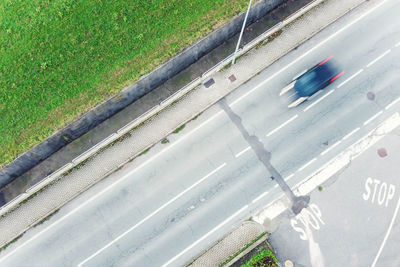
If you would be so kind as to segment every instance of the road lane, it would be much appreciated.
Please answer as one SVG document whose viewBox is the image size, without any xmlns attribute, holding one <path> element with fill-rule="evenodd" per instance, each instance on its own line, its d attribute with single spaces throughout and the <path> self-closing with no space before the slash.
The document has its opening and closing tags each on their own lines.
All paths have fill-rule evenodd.
<svg viewBox="0 0 400 267">
<path fill-rule="evenodd" d="M 143 169 L 80 211 L 74 216 L 40 237 L 20 251 L 1 263 L 8 266 L 19 265 L 28 261 L 35 265 L 50 263 L 57 265 L 79 264 L 117 238 L 122 233 L 153 212 L 220 165 L 226 162 L 228 166 L 194 190 L 192 195 L 185 195 L 140 226 L 140 230 L 131 232 L 89 261 L 84 266 L 114 263 L 122 264 L 155 265 L 165 263 L 195 242 L 245 205 L 249 204 L 268 190 L 272 190 L 248 209 L 253 210 L 266 204 L 280 194 L 280 189 L 275 187 L 273 182 L 265 178 L 269 175 L 250 150 L 239 157 L 234 157 L 248 146 L 223 113 L 164 155 L 158 157 L 148 167 Z M 328 97 L 305 113 L 303 107 L 289 111 L 279 97 L 279 91 L 288 79 L 333 51 L 341 64 L 346 65 L 346 71 L 355 70 L 365 67 L 344 54 L 342 59 L 335 47 L 347 46 L 341 35 L 336 35 L 338 45 L 322 46 L 278 76 L 262 88 L 244 98 L 232 107 L 242 118 L 247 129 L 261 138 L 267 149 L 272 152 L 274 164 L 283 175 L 289 176 L 325 150 L 321 144 L 327 140 L 330 145 L 347 135 L 383 107 L 391 103 L 393 99 L 381 97 L 380 90 L 386 89 L 384 96 L 400 94 L 391 84 L 398 83 L 394 75 L 398 70 L 393 62 L 382 67 L 382 63 L 397 59 L 386 56 L 371 66 L 368 71 L 378 68 L 385 76 L 386 84 L 374 82 L 377 78 L 360 81 L 366 71 Z M 250 216 L 244 211 L 238 218 L 229 222 L 215 234 L 177 259 L 176 263 L 183 263 L 226 232 L 239 220 Z M 361 38 L 366 36 L 360 28 L 367 28 L 373 23 L 383 23 L 392 17 L 372 15 L 355 29 L 349 28 L 349 36 Z M 249 90 L 259 81 L 267 79 L 280 63 L 268 69 L 228 97 L 228 101 L 234 102 L 237 96 Z M 394 40 L 382 37 L 383 32 L 374 38 L 368 37 L 363 44 L 371 43 L 381 47 Z M 265 137 L 271 130 L 298 114 L 298 118 L 292 121 L 269 138 Z M 195 121 L 179 134 L 170 138 L 171 145 L 178 141 L 181 134 L 186 134 L 197 125 Z M 361 55 L 368 55 L 364 62 L 369 62 L 376 57 L 375 50 L 362 51 Z M 288 59 L 302 55 L 308 44 L 287 55 Z M 328 157 L 321 161 L 317 160 L 304 170 L 304 174 L 327 161 Z M 153 157 L 164 148 L 159 145 L 141 158 Z M 372 90 L 376 93 L 376 103 L 366 99 L 366 93 Z M 391 4 L 381 10 L 395 14 L 397 6 Z M 347 139 L 351 142 L 368 129 L 363 128 Z M 360 46 L 346 49 L 347 55 L 358 52 Z M 385 31 L 389 35 L 396 31 L 394 24 Z M 213 112 L 204 113 L 199 119 L 205 121 Z M 345 142 L 328 153 L 330 158 L 334 156 L 331 152 L 344 146 Z M 366 127 L 372 127 L 379 123 L 378 118 Z M 333 25 L 324 32 L 336 32 Z M 39 231 L 49 224 L 45 224 L 31 232 Z M 88 194 L 100 191 L 101 185 Z M 88 199 L 82 195 L 76 202 Z M 310 43 L 322 38 L 317 35 Z M 137 167 L 135 160 L 129 167 Z M 305 176 L 294 178 L 293 183 Z M 118 179 L 118 175 L 112 175 L 111 179 Z M 378 40 L 386 40 L 383 44 Z"/>
</svg>

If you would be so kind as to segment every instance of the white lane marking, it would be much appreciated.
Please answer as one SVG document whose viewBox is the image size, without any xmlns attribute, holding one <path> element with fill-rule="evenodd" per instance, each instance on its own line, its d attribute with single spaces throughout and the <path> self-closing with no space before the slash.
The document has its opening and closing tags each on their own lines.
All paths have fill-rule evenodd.
<svg viewBox="0 0 400 267">
<path fill-rule="evenodd" d="M 352 135 L 359 130 L 360 130 L 360 127 L 359 127 L 355 129 L 348 134 L 343 137 L 342 140 L 346 140 L 348 138 Z"/>
<path fill-rule="evenodd" d="M 360 70 L 351 76 L 347 79 L 337 86 L 337 88 L 339 88 L 345 84 L 358 75 L 364 70 L 362 69 Z"/>
<path fill-rule="evenodd" d="M 400 101 L 400 97 L 398 98 L 385 107 L 386 111 L 387 110 L 398 102 Z"/>
<path fill-rule="evenodd" d="M 252 202 L 253 204 L 265 196 L 270 192 L 268 191 L 267 191 L 263 193 L 259 195 L 259 196 L 252 200 Z"/>
<path fill-rule="evenodd" d="M 252 148 L 250 146 L 248 147 L 237 154 L 234 156 L 237 158 Z"/>
<path fill-rule="evenodd" d="M 355 142 L 334 158 L 326 163 L 304 179 L 292 187 L 295 195 L 307 195 L 324 182 L 334 175 L 353 160 L 355 159 L 372 146 L 400 125 L 400 117 L 398 112 L 396 112 L 377 127 Z M 257 222 L 262 224 L 266 219 L 273 220 L 287 209 L 287 205 L 283 195 L 282 195 L 274 200 L 265 208 L 254 216 L 253 219 Z"/>
<path fill-rule="evenodd" d="M 391 52 L 391 49 L 389 49 L 375 59 L 368 64 L 367 65 L 366 67 L 370 67 L 371 66 L 386 55 Z"/>
<path fill-rule="evenodd" d="M 298 117 L 297 113 L 296 115 L 291 118 L 276 128 L 268 133 L 266 136 L 268 137 L 272 135 L 272 134 L 276 132 L 285 126 Z"/>
<path fill-rule="evenodd" d="M 375 267 L 376 264 L 378 259 L 379 258 L 384 246 L 385 246 L 387 240 L 389 236 L 398 213 L 400 205 L 400 196 L 393 216 L 390 224 L 383 241 L 373 262 L 371 266 L 371 267 Z"/>
<path fill-rule="evenodd" d="M 365 13 L 358 17 L 354 20 L 328 37 L 318 44 L 312 48 L 284 67 L 259 84 L 239 98 L 232 102 L 230 105 L 231 106 L 235 105 L 239 101 L 260 88 L 272 79 L 299 61 L 312 52 L 326 43 L 333 38 L 353 25 L 371 13 L 384 4 L 388 0 L 384 0 L 378 4 L 373 8 L 369 10 Z"/>
<path fill-rule="evenodd" d="M 120 183 L 124 181 L 133 174 L 141 169 L 146 166 L 165 152 L 166 152 L 181 142 L 193 133 L 212 120 L 219 115 L 223 113 L 223 111 L 219 111 L 214 115 L 185 135 L 184 135 L 179 139 L 165 148 L 157 154 L 126 174 L 119 179 L 108 187 L 102 190 L 98 193 L 89 198 L 87 201 L 78 206 L 56 221 L 35 235 L 30 238 L 0 259 L 0 263 L 7 258 L 37 238 L 42 234 L 46 232 L 54 227 L 87 205 L 113 188 Z"/>
<path fill-rule="evenodd" d="M 338 141 L 332 145 L 321 153 L 320 155 L 322 156 L 329 152 L 331 150 L 335 147 L 341 143 L 341 141 Z"/>
<path fill-rule="evenodd" d="M 300 168 L 299 167 L 298 171 L 301 171 L 311 164 L 318 159 L 316 158 L 314 158 Z"/>
<path fill-rule="evenodd" d="M 291 174 L 285 178 L 283 179 L 286 181 L 293 177 L 294 175 L 294 173 Z"/>
<path fill-rule="evenodd" d="M 373 116 L 362 124 L 365 126 L 366 125 L 376 118 L 384 112 L 382 110 L 380 111 Z"/>
<path fill-rule="evenodd" d="M 308 194 L 318 186 L 327 180 L 350 162 L 359 156 L 369 148 L 380 140 L 400 125 L 400 116 L 398 112 L 396 112 L 377 127 L 359 139 L 347 148 L 341 153 L 308 176 L 293 187 L 296 191 L 296 195 L 304 195 Z"/>
<path fill-rule="evenodd" d="M 277 188 L 278 186 L 278 184 L 276 184 L 275 183 L 274 188 Z"/>
<path fill-rule="evenodd" d="M 333 88 L 331 91 L 330 91 L 326 94 L 311 104 L 302 111 L 306 111 L 321 101 L 335 91 L 334 90 Z"/>
<path fill-rule="evenodd" d="M 246 209 L 247 209 L 248 205 L 246 205 L 240 209 L 228 218 L 221 223 L 199 239 L 195 242 L 182 251 L 178 254 L 169 260 L 169 261 L 162 265 L 162 267 L 168 266 L 170 264 L 182 255 L 186 253 L 187 251 L 191 249 L 197 245 L 206 238 L 212 234 L 220 228 L 225 224 L 231 220 Z"/>
<path fill-rule="evenodd" d="M 225 166 L 226 166 L 226 163 L 224 163 L 218 167 L 208 174 L 201 179 L 196 182 L 173 198 L 154 211 L 139 222 L 127 230 L 105 246 L 78 264 L 78 266 L 81 266 L 109 247 L 130 232 L 141 225 L 160 211 L 183 195 L 215 173 Z"/>
<path fill-rule="evenodd" d="M 400 46 L 400 42 L 399 42 L 395 45 L 396 47 Z"/>
</svg>

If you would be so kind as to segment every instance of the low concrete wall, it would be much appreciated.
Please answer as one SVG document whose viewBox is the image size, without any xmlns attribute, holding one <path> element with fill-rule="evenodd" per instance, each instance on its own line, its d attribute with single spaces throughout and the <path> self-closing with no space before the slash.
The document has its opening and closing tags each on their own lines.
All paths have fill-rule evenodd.
<svg viewBox="0 0 400 267">
<path fill-rule="evenodd" d="M 22 154 L 12 162 L 0 170 L 0 188 L 6 185 L 63 147 L 86 133 L 133 102 L 137 100 L 158 86 L 190 65 L 209 52 L 240 31 L 244 17 L 244 12 L 227 23 L 223 26 L 191 46 L 147 75 L 143 77 L 136 83 L 123 89 L 119 94 L 100 104 L 61 130 L 55 133 L 45 140 L 28 151 Z M 286 0 L 261 0 L 250 11 L 247 24 L 250 24 L 261 17 Z"/>
</svg>

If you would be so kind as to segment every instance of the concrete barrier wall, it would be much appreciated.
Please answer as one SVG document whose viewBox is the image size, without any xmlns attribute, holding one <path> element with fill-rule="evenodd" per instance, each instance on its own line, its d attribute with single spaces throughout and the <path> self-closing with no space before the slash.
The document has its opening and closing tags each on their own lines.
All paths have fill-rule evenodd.
<svg viewBox="0 0 400 267">
<path fill-rule="evenodd" d="M 227 23 L 223 26 L 191 46 L 147 75 L 143 77 L 136 83 L 123 89 L 119 94 L 100 104 L 61 130 L 55 133 L 47 139 L 21 155 L 12 162 L 0 170 L 0 188 L 6 185 L 63 147 L 86 133 L 133 102 L 137 100 L 181 71 L 240 31 L 244 17 L 244 12 Z M 255 5 L 250 11 L 247 24 L 250 24 L 261 17 L 286 0 L 262 0 Z"/>
</svg>

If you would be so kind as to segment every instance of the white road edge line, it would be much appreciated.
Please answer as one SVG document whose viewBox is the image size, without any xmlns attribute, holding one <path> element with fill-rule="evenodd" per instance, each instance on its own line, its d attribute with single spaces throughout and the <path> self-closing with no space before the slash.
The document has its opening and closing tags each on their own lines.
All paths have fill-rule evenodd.
<svg viewBox="0 0 400 267">
<path fill-rule="evenodd" d="M 349 146 L 342 152 L 301 181 L 292 187 L 293 190 L 296 195 L 307 195 L 339 171 L 351 161 L 355 159 L 385 136 L 396 128 L 400 126 L 400 116 L 398 112 L 396 112 L 378 126 Z M 262 224 L 265 219 L 273 220 L 287 209 L 287 205 L 286 205 L 282 194 L 282 196 L 271 202 L 267 207 L 257 214 L 252 217 L 257 222 Z"/>
<path fill-rule="evenodd" d="M 175 256 L 169 260 L 169 261 L 162 265 L 162 267 L 168 266 L 170 264 L 182 255 L 202 241 L 210 235 L 212 234 L 220 228 L 225 224 L 231 220 L 246 209 L 247 209 L 248 205 L 246 205 L 237 211 L 232 215 L 210 231 L 185 249 Z"/>
<path fill-rule="evenodd" d="M 368 64 L 367 64 L 366 68 L 367 66 L 367 68 L 371 66 L 386 55 L 391 52 L 391 49 L 389 49 L 375 59 Z"/>
<path fill-rule="evenodd" d="M 347 79 L 337 86 L 337 88 L 339 88 L 345 84 L 358 75 L 362 72 L 363 72 L 363 69 L 360 70 L 351 76 Z"/>
<path fill-rule="evenodd" d="M 335 147 L 341 143 L 341 140 L 338 141 L 325 150 L 320 154 L 322 156 L 329 152 L 331 150 Z"/>
<path fill-rule="evenodd" d="M 380 111 L 373 116 L 362 124 L 365 126 L 366 125 L 376 118 L 384 112 L 382 110 Z"/>
<path fill-rule="evenodd" d="M 69 217 L 77 212 L 82 208 L 117 185 L 125 180 L 133 174 L 144 167 L 164 153 L 181 142 L 193 133 L 219 115 L 223 113 L 223 111 L 220 111 L 205 121 L 195 128 L 190 132 L 183 136 L 175 142 L 171 144 L 157 154 L 126 174 L 119 179 L 108 187 L 102 190 L 88 199 L 88 200 L 72 210 L 49 226 L 30 238 L 0 259 L 0 263 L 26 245 L 33 241 L 42 234 L 46 232 L 54 227 Z"/>
<path fill-rule="evenodd" d="M 296 115 L 291 118 L 285 122 L 283 123 L 279 126 L 273 130 L 269 132 L 266 136 L 268 137 L 270 136 L 285 126 L 298 117 L 297 113 Z"/>
<path fill-rule="evenodd" d="M 226 163 L 224 163 L 218 167 L 198 181 L 183 191 L 154 211 L 143 219 L 127 230 L 105 246 L 78 264 L 78 266 L 81 266 L 96 256 L 116 242 L 127 234 L 133 230 L 138 227 L 156 214 L 170 204 L 186 193 L 199 184 L 218 171 L 222 168 L 226 166 Z"/>
<path fill-rule="evenodd" d="M 267 191 L 263 193 L 259 195 L 259 196 L 252 200 L 252 202 L 253 204 L 258 201 L 269 193 L 269 191 Z"/>
<path fill-rule="evenodd" d="M 307 163 L 298 169 L 298 171 L 301 171 L 311 164 L 318 159 L 316 158 L 314 158 Z"/>
<path fill-rule="evenodd" d="M 348 138 L 352 135 L 359 130 L 360 130 L 360 127 L 359 127 L 355 129 L 348 134 L 343 137 L 342 140 L 346 140 Z"/>
<path fill-rule="evenodd" d="M 284 67 L 259 84 L 237 99 L 230 104 L 230 106 L 232 106 L 239 102 L 239 101 L 260 88 L 276 76 L 283 72 L 290 67 L 315 50 L 326 43 L 327 42 L 359 21 L 371 13 L 384 4 L 388 0 L 384 0 L 381 2 L 373 8 L 369 10 L 365 13 L 358 17 L 354 20 L 328 37 L 318 44 L 312 48 Z"/>
<path fill-rule="evenodd" d="M 303 110 L 305 112 L 306 111 L 321 101 L 335 91 L 334 90 L 333 88 L 332 90 L 331 90 L 326 94 L 311 104 Z"/>
<path fill-rule="evenodd" d="M 246 148 L 234 156 L 237 158 L 239 157 L 246 152 L 252 148 L 250 146 Z"/>
<path fill-rule="evenodd" d="M 342 152 L 336 157 L 329 161 L 306 178 L 302 181 L 301 181 L 293 187 L 296 191 L 297 195 L 305 195 L 309 193 L 319 185 L 323 183 L 352 160 L 353 160 L 359 156 L 370 147 L 376 143 L 383 138 L 385 134 L 389 133 L 400 125 L 400 116 L 398 112 L 396 112 L 377 127 L 373 130 L 368 133 L 349 146 Z"/>
<path fill-rule="evenodd" d="M 387 110 L 398 102 L 400 101 L 400 97 L 398 98 L 389 104 L 385 107 L 385 110 Z"/>
<path fill-rule="evenodd" d="M 373 262 L 371 266 L 371 267 L 375 267 L 376 264 L 378 259 L 379 258 L 384 246 L 385 246 L 387 240 L 389 236 L 398 213 L 400 205 L 400 196 L 395 210 L 395 211 L 388 229 L 383 241 Z"/>
</svg>

